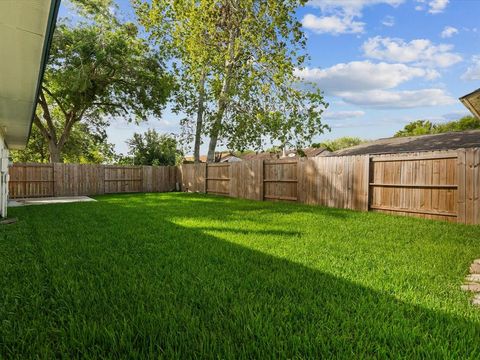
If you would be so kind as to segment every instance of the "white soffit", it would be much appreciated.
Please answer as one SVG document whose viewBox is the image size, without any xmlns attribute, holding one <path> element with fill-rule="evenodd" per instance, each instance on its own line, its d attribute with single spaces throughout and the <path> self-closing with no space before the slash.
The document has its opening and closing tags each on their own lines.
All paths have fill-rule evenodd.
<svg viewBox="0 0 480 360">
<path fill-rule="evenodd" d="M 37 91 L 43 70 L 46 56 L 48 40 L 53 31 L 59 0 L 0 0 L 0 127 L 9 148 L 14 149 L 21 149 L 26 145 L 29 136 L 34 109 L 36 103 Z"/>
</svg>

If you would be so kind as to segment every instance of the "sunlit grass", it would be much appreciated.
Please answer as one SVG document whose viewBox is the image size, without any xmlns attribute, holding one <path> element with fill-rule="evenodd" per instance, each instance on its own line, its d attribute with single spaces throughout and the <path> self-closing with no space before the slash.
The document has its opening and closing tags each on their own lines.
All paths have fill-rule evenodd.
<svg viewBox="0 0 480 360">
<path fill-rule="evenodd" d="M 151 357 L 206 358 L 252 358 L 385 357 L 478 358 L 480 354 L 480 310 L 469 305 L 470 295 L 458 290 L 472 260 L 480 257 L 480 227 L 467 226 L 409 218 L 280 203 L 246 201 L 210 196 L 172 193 L 107 196 L 98 198 L 99 202 L 24 207 L 10 210 L 11 215 L 20 218 L 18 224 L 0 227 L 0 357 L 24 357 L 140 358 Z"/>
</svg>

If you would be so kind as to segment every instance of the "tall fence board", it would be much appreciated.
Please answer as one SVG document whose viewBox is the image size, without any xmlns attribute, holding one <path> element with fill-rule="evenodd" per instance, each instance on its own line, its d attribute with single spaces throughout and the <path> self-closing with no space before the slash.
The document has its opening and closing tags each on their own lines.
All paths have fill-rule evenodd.
<svg viewBox="0 0 480 360">
<path fill-rule="evenodd" d="M 147 192 L 164 192 L 176 190 L 177 170 L 174 166 L 153 167 L 149 166 L 120 166 L 77 164 L 14 164 L 9 170 L 10 177 L 9 188 L 9 198 L 20 198 L 64 196 L 95 195 L 111 193 Z"/>
</svg>

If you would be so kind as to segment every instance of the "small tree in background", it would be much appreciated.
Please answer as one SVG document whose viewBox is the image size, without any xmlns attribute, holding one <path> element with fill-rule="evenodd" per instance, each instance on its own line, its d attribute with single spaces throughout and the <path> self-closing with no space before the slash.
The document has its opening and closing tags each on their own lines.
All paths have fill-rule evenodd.
<svg viewBox="0 0 480 360">
<path fill-rule="evenodd" d="M 312 147 L 319 148 L 323 147 L 330 151 L 335 151 L 346 148 L 358 145 L 363 143 L 367 141 L 357 137 L 351 137 L 345 136 L 347 137 L 341 137 L 334 140 L 328 140 L 321 143 L 316 143 L 312 144 Z"/>
<path fill-rule="evenodd" d="M 431 134 L 436 134 L 449 132 L 462 131 L 473 130 L 480 129 L 480 119 L 472 116 L 465 116 L 458 120 L 450 121 L 446 123 L 432 124 L 432 122 L 425 120 L 419 120 L 412 122 L 408 124 L 401 130 L 397 132 L 394 136 L 397 137 L 411 136 Z"/>
<path fill-rule="evenodd" d="M 177 148 L 177 140 L 171 135 L 161 134 L 157 133 L 154 129 L 150 129 L 143 134 L 135 133 L 132 138 L 127 141 L 129 148 L 129 153 L 134 165 L 175 165 L 181 162 L 183 157 L 181 153 Z M 128 161 L 128 158 L 121 160 L 124 161 Z"/>
</svg>

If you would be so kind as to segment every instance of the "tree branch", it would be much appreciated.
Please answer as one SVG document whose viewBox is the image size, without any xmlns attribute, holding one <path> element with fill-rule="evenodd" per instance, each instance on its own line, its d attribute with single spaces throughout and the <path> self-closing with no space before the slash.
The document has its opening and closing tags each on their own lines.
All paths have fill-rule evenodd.
<svg viewBox="0 0 480 360">
<path fill-rule="evenodd" d="M 57 97 L 47 88 L 43 86 L 42 87 L 42 92 L 45 91 L 57 104 L 67 119 L 68 115 L 68 114 L 64 107 Z M 44 100 L 45 100 L 45 96 L 43 95 Z"/>
<path fill-rule="evenodd" d="M 51 115 L 43 90 L 41 90 L 39 96 L 40 97 L 38 102 L 41 106 L 43 111 L 43 117 L 45 120 L 47 124 L 49 133 L 49 138 L 55 140 L 53 141 L 57 142 L 56 131 L 52 120 Z"/>
</svg>

